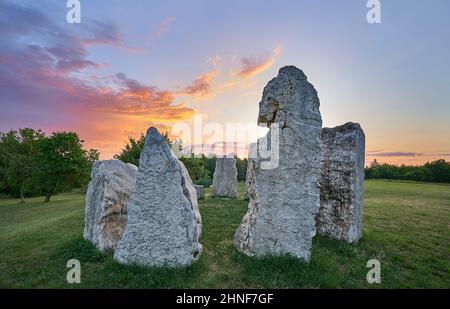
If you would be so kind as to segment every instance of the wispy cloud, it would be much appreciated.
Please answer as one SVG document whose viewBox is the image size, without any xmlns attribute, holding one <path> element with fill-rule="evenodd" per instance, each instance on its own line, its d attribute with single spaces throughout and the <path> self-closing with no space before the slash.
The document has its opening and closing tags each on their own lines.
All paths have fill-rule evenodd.
<svg viewBox="0 0 450 309">
<path fill-rule="evenodd" d="M 197 77 L 192 84 L 184 88 L 181 92 L 181 94 L 186 94 L 192 96 L 206 97 L 212 95 L 212 84 L 215 78 L 218 76 L 219 72 L 218 70 L 213 70 L 213 71 L 206 73 L 203 74 Z"/>
<path fill-rule="evenodd" d="M 85 33 L 85 37 L 81 39 L 81 42 L 88 46 L 97 45 L 113 45 L 121 47 L 124 47 L 125 45 L 122 34 L 116 24 L 112 23 L 102 22 L 93 20 L 89 20 L 83 23 L 90 30 Z"/>
<path fill-rule="evenodd" d="M 281 52 L 281 47 L 276 47 L 273 51 L 270 56 L 248 57 L 241 59 L 241 69 L 235 74 L 241 77 L 251 77 L 263 72 L 270 68 L 274 64 L 276 59 Z"/>
<path fill-rule="evenodd" d="M 424 155 L 422 153 L 410 152 L 402 152 L 398 151 L 396 152 L 368 152 L 366 155 L 366 156 L 371 157 L 413 157 L 420 156 Z"/>
<path fill-rule="evenodd" d="M 173 16 L 169 16 L 165 18 L 158 24 L 158 25 L 154 31 L 153 30 L 147 40 L 147 45 L 156 39 L 163 37 L 165 34 L 169 32 L 172 25 L 175 21 L 177 19 Z"/>
<path fill-rule="evenodd" d="M 445 157 L 450 156 L 450 153 L 433 153 L 435 154 L 431 154 L 429 155 L 436 156 Z"/>
<path fill-rule="evenodd" d="M 218 56 L 219 55 L 215 55 L 215 56 L 208 58 L 208 62 L 212 64 L 214 67 L 218 67 L 218 66 L 222 65 L 222 61 L 223 61 L 222 57 Z"/>
</svg>

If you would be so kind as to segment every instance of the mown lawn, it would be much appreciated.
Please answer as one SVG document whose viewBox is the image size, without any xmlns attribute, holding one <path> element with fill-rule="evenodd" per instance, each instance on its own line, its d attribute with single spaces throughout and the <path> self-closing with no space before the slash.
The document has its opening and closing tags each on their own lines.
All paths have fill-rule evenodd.
<svg viewBox="0 0 450 309">
<path fill-rule="evenodd" d="M 442 185 L 385 181 L 365 181 L 364 233 L 362 240 L 355 246 L 322 237 L 315 237 L 311 262 L 307 264 L 289 257 L 251 258 L 237 252 L 232 245 L 233 234 L 247 208 L 247 202 L 243 200 L 212 199 L 208 190 L 207 199 L 200 202 L 204 227 L 202 242 L 205 249 L 200 260 L 187 269 L 149 269 L 138 267 L 121 266 L 114 261 L 110 255 L 103 255 L 82 238 L 84 214 L 84 195 L 74 193 L 55 196 L 50 203 L 44 204 L 42 198 L 29 199 L 26 204 L 18 204 L 16 199 L 0 199 L 0 288 L 214 288 L 424 288 L 450 288 L 450 186 Z M 366 281 L 366 261 L 375 257 L 381 262 L 382 284 L 369 285 Z M 73 258 L 80 260 L 82 269 L 81 284 L 70 285 L 66 281 L 66 262 Z M 240 190 L 241 198 L 243 187 L 241 183 Z"/>
</svg>

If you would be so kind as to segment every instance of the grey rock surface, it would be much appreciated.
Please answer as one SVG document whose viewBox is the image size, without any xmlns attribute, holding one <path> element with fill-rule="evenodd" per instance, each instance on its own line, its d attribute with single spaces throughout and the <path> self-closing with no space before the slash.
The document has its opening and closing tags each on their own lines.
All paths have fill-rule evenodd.
<svg viewBox="0 0 450 309">
<path fill-rule="evenodd" d="M 131 164 L 127 164 L 119 160 L 109 160 L 105 161 L 96 161 L 93 166 L 91 174 L 91 178 L 86 195 L 85 222 L 83 237 L 94 244 L 100 251 L 105 252 L 114 251 L 125 230 L 127 223 L 127 204 L 135 187 L 137 167 Z"/>
<path fill-rule="evenodd" d="M 254 181 L 254 173 L 256 166 L 257 147 L 256 143 L 253 143 L 249 145 L 249 150 L 247 164 L 245 183 L 245 199 L 248 200 L 250 199 L 250 189 Z"/>
<path fill-rule="evenodd" d="M 323 235 L 352 243 L 356 242 L 360 239 L 362 231 L 364 166 L 365 158 L 365 135 L 359 124 L 353 123 L 349 123 L 333 128 L 323 128 L 322 135 L 322 139 L 324 146 L 324 160 L 320 184 L 321 184 L 321 207 L 316 221 L 317 233 Z"/>
<path fill-rule="evenodd" d="M 254 165 L 249 173 L 254 173 L 254 182 L 249 185 L 249 194 L 250 198 L 248 210 L 235 234 L 235 245 L 238 250 L 250 256 L 274 255 L 289 254 L 308 261 L 310 257 L 312 242 L 315 232 L 315 221 L 320 205 L 320 195 L 319 182 L 323 157 L 323 151 L 321 139 L 322 121 L 319 109 L 320 102 L 316 91 L 303 72 L 294 66 L 288 66 L 280 69 L 278 76 L 270 81 L 264 89 L 262 99 L 259 105 L 259 112 L 258 123 L 266 123 L 270 130 L 267 136 L 258 141 L 258 155 Z M 278 146 L 272 143 L 272 134 L 276 135 L 276 127 L 279 127 L 278 163 L 275 168 L 267 168 L 263 164 L 266 159 L 261 154 L 261 145 L 270 145 L 272 156 L 276 157 L 274 150 Z"/>
<path fill-rule="evenodd" d="M 223 157 L 216 159 L 216 164 L 214 173 L 213 178 L 213 196 L 218 197 L 222 197 L 237 198 L 237 176 L 238 174 L 236 166 L 236 158 L 229 158 Z"/>
<path fill-rule="evenodd" d="M 199 242 L 202 230 L 202 225 L 197 200 L 196 190 L 184 165 L 176 157 L 165 140 L 154 127 L 147 130 L 145 144 L 140 158 L 135 191 L 128 206 L 128 223 L 124 234 L 118 245 L 114 255 L 115 260 L 123 264 L 134 264 L 146 266 L 155 266 L 182 267 L 187 266 L 199 258 L 202 251 L 202 246 Z"/>
<path fill-rule="evenodd" d="M 195 189 L 196 189 L 197 197 L 198 200 L 203 199 L 205 198 L 204 187 L 203 185 L 194 185 Z"/>
</svg>

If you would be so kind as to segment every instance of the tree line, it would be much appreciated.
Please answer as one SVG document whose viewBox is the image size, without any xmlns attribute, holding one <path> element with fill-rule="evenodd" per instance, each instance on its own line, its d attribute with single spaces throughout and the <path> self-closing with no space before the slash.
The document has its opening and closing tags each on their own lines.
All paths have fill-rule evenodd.
<svg viewBox="0 0 450 309">
<path fill-rule="evenodd" d="M 21 202 L 25 202 L 25 196 L 45 196 L 45 202 L 49 202 L 52 196 L 59 192 L 66 191 L 85 185 L 89 180 L 93 162 L 99 158 L 99 153 L 96 149 L 83 150 L 83 142 L 75 132 L 57 132 L 47 135 L 41 130 L 36 130 L 28 128 L 5 132 L 0 132 L 0 193 L 20 198 Z"/>
<path fill-rule="evenodd" d="M 195 184 L 202 185 L 209 187 L 212 183 L 212 178 L 215 170 L 216 158 L 215 156 L 202 154 L 199 156 L 194 156 L 193 154 L 187 157 L 181 157 L 180 159 L 183 163 L 188 171 L 191 178 Z M 128 141 L 124 146 L 119 153 L 113 157 L 127 163 L 131 163 L 139 167 L 139 161 L 140 155 L 145 143 L 145 137 L 142 133 L 139 138 L 130 137 Z M 245 181 L 247 165 L 247 158 L 242 159 L 236 156 L 235 156 L 238 175 L 238 181 Z M 179 140 L 172 141 L 169 136 L 167 131 L 163 136 L 171 147 L 175 142 L 181 150 L 183 147 L 183 142 Z"/>
<path fill-rule="evenodd" d="M 47 135 L 42 131 L 29 128 L 0 132 L 0 194 L 17 197 L 24 203 L 26 197 L 37 196 L 45 196 L 44 202 L 49 202 L 52 196 L 57 193 L 85 187 L 89 183 L 92 166 L 95 160 L 99 160 L 99 152 L 95 149 L 83 149 L 83 142 L 75 132 L 57 132 Z M 194 183 L 203 185 L 207 187 L 211 185 L 217 158 L 203 155 L 199 158 L 193 156 L 180 159 L 186 167 Z M 139 138 L 130 138 L 118 154 L 113 157 L 124 162 L 139 165 L 139 158 L 145 142 L 145 137 L 142 133 Z M 247 159 L 237 158 L 238 181 L 245 181 Z M 166 132 L 164 136 L 170 145 L 173 143 Z M 182 141 L 177 141 L 181 145 Z"/>
<path fill-rule="evenodd" d="M 385 163 L 381 164 L 375 159 L 370 166 L 365 168 L 365 175 L 367 179 L 385 179 L 402 180 L 426 182 L 441 183 L 450 183 L 450 163 L 442 159 L 431 162 L 428 162 L 421 166 L 410 166 L 404 165 L 398 166 Z"/>
<path fill-rule="evenodd" d="M 47 135 L 41 130 L 36 130 L 28 128 L 5 132 L 0 132 L 0 193 L 20 198 L 21 202 L 25 202 L 25 197 L 36 196 L 45 196 L 45 202 L 49 201 L 54 194 L 86 186 L 89 181 L 93 162 L 99 159 L 99 152 L 95 149 L 83 149 L 83 142 L 75 132 L 57 132 Z M 450 183 L 450 162 L 443 160 L 438 160 L 419 166 L 381 164 L 374 160 L 370 166 L 365 168 L 365 175 L 367 179 L 388 179 L 443 183 Z M 207 187 L 211 185 L 216 163 L 216 157 L 202 154 L 200 157 L 194 156 L 180 158 L 186 167 L 194 183 L 203 185 Z M 130 137 L 118 154 L 114 158 L 138 166 L 140 155 L 145 143 L 145 137 L 142 133 L 139 138 Z M 247 165 L 247 159 L 236 158 L 237 163 L 238 181 L 245 181 Z M 182 141 L 173 141 L 169 137 L 167 132 L 163 134 L 170 146 L 175 142 L 182 146 Z"/>
</svg>

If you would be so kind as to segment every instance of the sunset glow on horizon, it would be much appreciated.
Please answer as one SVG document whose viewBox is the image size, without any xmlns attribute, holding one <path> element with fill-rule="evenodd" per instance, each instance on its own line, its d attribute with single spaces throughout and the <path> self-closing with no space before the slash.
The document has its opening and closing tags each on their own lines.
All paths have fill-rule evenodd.
<svg viewBox="0 0 450 309">
<path fill-rule="evenodd" d="M 201 116 L 204 125 L 215 123 L 225 128 L 230 122 L 256 127 L 258 108 L 264 86 L 277 74 L 280 67 L 293 64 L 303 70 L 319 93 L 324 128 L 351 122 L 359 122 L 366 133 L 366 164 L 373 162 L 416 165 L 438 159 L 450 160 L 450 38 L 449 1 L 436 0 L 425 3 L 405 0 L 383 2 L 383 22 L 375 25 L 366 23 L 366 1 L 331 2 L 327 1 L 285 1 L 262 4 L 258 1 L 229 1 L 221 3 L 209 1 L 171 2 L 139 0 L 132 3 L 116 0 L 82 1 L 82 23 L 67 24 L 65 1 L 6 1 L 0 1 L 0 131 L 29 127 L 42 129 L 48 133 L 56 131 L 76 131 L 85 142 L 85 147 L 99 149 L 102 159 L 112 158 L 122 147 L 129 137 L 137 137 L 151 126 L 180 138 L 171 131 L 174 124 L 192 123 L 194 115 Z M 245 156 L 247 143 L 256 141 L 257 135 L 252 135 L 251 139 L 241 137 L 236 140 L 226 136 L 207 143 L 237 143 L 236 150 L 240 156 Z"/>
</svg>

